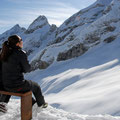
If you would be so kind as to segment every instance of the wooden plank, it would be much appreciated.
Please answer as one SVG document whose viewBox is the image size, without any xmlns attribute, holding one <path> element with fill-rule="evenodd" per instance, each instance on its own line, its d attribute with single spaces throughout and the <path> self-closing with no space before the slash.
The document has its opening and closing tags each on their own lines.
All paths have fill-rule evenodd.
<svg viewBox="0 0 120 120">
<path fill-rule="evenodd" d="M 30 92 L 22 93 L 21 96 L 27 96 L 32 94 L 32 91 L 28 91 Z M 32 96 L 31 97 L 32 99 Z"/>
<path fill-rule="evenodd" d="M 22 96 L 21 99 L 21 120 L 31 120 L 32 118 L 32 91 L 31 94 L 26 95 L 28 96 Z"/>
<path fill-rule="evenodd" d="M 17 96 L 26 96 L 32 93 L 31 91 L 24 93 L 17 93 L 4 91 L 0 91 L 0 94 L 10 95 Z"/>
</svg>

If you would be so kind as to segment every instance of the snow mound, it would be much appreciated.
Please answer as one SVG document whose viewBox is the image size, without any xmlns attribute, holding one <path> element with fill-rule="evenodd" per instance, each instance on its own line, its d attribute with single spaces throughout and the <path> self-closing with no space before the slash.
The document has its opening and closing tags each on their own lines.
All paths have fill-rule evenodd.
<svg viewBox="0 0 120 120">
<path fill-rule="evenodd" d="M 79 114 L 66 112 L 62 110 L 54 108 L 50 106 L 47 107 L 49 108 L 43 109 L 42 109 L 38 111 L 38 108 L 36 104 L 33 107 L 33 114 L 32 112 L 33 117 L 32 120 L 120 120 L 120 117 L 113 117 L 109 115 L 94 115 L 96 116 L 90 115 L 81 115 Z M 10 103 L 8 105 L 8 112 L 6 114 L 2 115 L 0 115 L 0 120 L 19 120 L 21 119 L 20 112 L 20 100 L 12 99 L 11 99 Z"/>
</svg>

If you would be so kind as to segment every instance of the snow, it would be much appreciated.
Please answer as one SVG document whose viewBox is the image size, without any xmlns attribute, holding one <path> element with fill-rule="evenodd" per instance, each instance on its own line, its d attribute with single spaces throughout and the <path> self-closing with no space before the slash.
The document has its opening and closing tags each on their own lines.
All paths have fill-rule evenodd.
<svg viewBox="0 0 120 120">
<path fill-rule="evenodd" d="M 45 95 L 46 100 L 53 106 L 70 112 L 74 112 L 82 114 L 94 115 L 101 114 L 120 115 L 120 107 L 119 103 L 120 99 L 119 95 L 120 87 L 120 80 L 119 82 L 120 76 L 119 71 L 120 67 L 119 62 L 120 57 L 119 53 L 120 49 L 120 44 L 119 46 L 120 40 L 118 39 L 108 44 L 102 43 L 95 47 L 90 49 L 88 52 L 81 56 L 64 62 L 57 62 L 52 65 L 45 70 L 37 70 L 31 73 L 26 75 L 26 79 L 31 79 L 36 81 L 40 84 Z"/>
<path fill-rule="evenodd" d="M 62 111 L 64 110 L 54 108 L 50 106 L 47 107 L 49 108 L 43 109 L 38 109 L 37 105 L 36 104 L 33 106 L 32 113 L 32 120 L 120 120 L 120 117 L 115 117 L 108 115 L 84 115 L 73 113 Z M 9 108 L 7 114 L 3 114 L 3 116 L 1 113 L 0 118 L 2 120 L 21 120 L 20 111 L 20 100 L 15 100 L 13 99 L 9 102 L 8 107 Z"/>
<path fill-rule="evenodd" d="M 34 49 L 38 46 L 39 47 L 41 45 L 43 37 L 47 34 L 50 28 L 50 27 L 48 24 L 46 25 L 40 29 L 39 29 L 35 31 L 33 32 L 35 33 L 32 33 L 28 36 L 26 38 L 24 42 L 24 48 L 25 50 Z"/>
<path fill-rule="evenodd" d="M 37 82 L 41 85 L 42 90 L 46 100 L 49 104 L 48 108 L 39 111 L 36 105 L 33 108 L 33 120 L 120 120 L 120 107 L 119 103 L 120 99 L 119 93 L 120 89 L 120 72 L 119 74 L 120 66 L 120 57 L 119 53 L 120 49 L 120 40 L 116 38 L 116 40 L 108 44 L 102 43 L 93 48 L 89 49 L 89 51 L 83 55 L 79 57 L 67 61 L 61 62 L 57 62 L 52 65 L 45 70 L 37 70 L 25 75 L 26 79 L 31 79 Z M 0 116 L 0 120 L 11 120 L 16 119 L 20 120 L 20 100 L 16 99 L 11 99 L 8 105 L 8 113 Z"/>
<path fill-rule="evenodd" d="M 39 17 L 29 26 L 28 30 L 34 29 L 33 33 L 24 34 L 24 30 L 17 25 L 10 30 L 0 36 L 1 40 L 3 40 L 9 35 L 16 32 L 21 35 L 24 40 L 24 48 L 29 51 L 29 50 L 33 50 L 29 56 L 29 60 L 31 61 L 39 59 L 42 51 L 46 51 L 41 58 L 44 62 L 54 58 L 53 64 L 43 71 L 38 69 L 32 72 L 25 75 L 26 79 L 35 81 L 39 83 L 41 87 L 46 100 L 49 104 L 48 108 L 38 111 L 36 104 L 33 108 L 33 120 L 96 120 L 120 120 L 120 103 L 119 105 L 120 97 L 120 72 L 119 74 L 120 66 L 120 27 L 119 29 L 120 23 L 120 10 L 119 8 L 120 4 L 120 0 L 97 0 L 94 4 L 90 6 L 75 14 L 63 23 L 56 31 L 50 32 L 51 27 L 44 16 Z M 81 56 L 66 61 L 56 62 L 57 57 L 60 52 L 64 52 L 68 50 L 74 46 L 81 43 L 90 48 L 86 53 Z M 0 120 L 7 120 L 20 119 L 20 100 L 12 98 L 8 105 L 8 110 L 7 114 L 0 115 Z M 59 37 L 63 37 L 69 31 L 69 27 L 73 27 L 74 25 L 78 25 L 73 31 L 64 38 L 64 40 L 59 43 L 47 46 L 50 42 L 54 42 L 55 38 Z M 101 38 L 97 41 L 90 40 L 91 44 L 86 42 L 86 35 L 96 35 Z M 105 43 L 104 40 L 112 35 L 116 36 L 115 40 L 110 43 Z M 115 31 L 110 31 L 104 32 L 106 27 L 111 27 L 115 27 Z M 72 33 L 75 37 L 73 41 L 66 41 Z M 102 12 L 111 7 L 110 11 L 109 11 L 104 14 Z M 101 42 L 95 46 L 96 42 Z M 69 24 L 65 25 L 67 21 Z M 38 28 L 42 25 L 42 28 Z M 59 33 L 56 35 L 57 31 Z"/>
</svg>

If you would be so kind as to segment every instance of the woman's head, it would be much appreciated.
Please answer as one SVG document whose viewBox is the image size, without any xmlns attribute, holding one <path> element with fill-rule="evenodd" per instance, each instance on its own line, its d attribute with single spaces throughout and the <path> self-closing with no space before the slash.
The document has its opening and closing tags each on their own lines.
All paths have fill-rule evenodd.
<svg viewBox="0 0 120 120">
<path fill-rule="evenodd" d="M 13 35 L 9 37 L 7 42 L 9 43 L 7 43 L 9 47 L 14 48 L 17 46 L 21 48 L 23 47 L 23 43 L 21 37 L 17 35 Z"/>
<path fill-rule="evenodd" d="M 11 55 L 14 50 L 14 49 L 18 47 L 18 48 L 22 48 L 23 47 L 23 43 L 21 37 L 20 37 L 17 35 L 13 35 L 9 37 L 8 40 L 3 43 L 2 51 L 0 56 L 2 61 L 7 61 L 8 57 Z"/>
</svg>

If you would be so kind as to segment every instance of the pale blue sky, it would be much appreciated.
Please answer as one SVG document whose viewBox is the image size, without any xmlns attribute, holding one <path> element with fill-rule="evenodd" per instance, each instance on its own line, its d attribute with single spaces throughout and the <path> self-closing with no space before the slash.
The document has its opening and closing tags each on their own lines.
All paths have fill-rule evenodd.
<svg viewBox="0 0 120 120">
<path fill-rule="evenodd" d="M 0 34 L 14 26 L 16 24 L 18 24 L 23 27 L 27 28 L 31 22 L 36 19 L 39 15 L 44 15 L 47 17 L 50 24 L 55 24 L 58 26 L 62 24 L 67 18 L 71 16 L 75 13 L 84 8 L 95 2 L 97 0 L 0 0 Z"/>
</svg>

